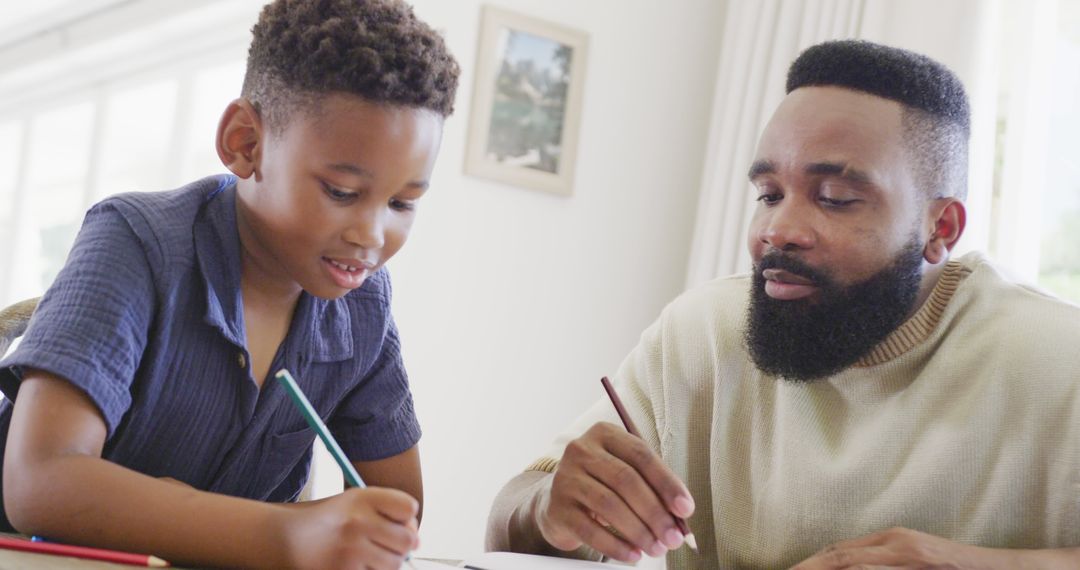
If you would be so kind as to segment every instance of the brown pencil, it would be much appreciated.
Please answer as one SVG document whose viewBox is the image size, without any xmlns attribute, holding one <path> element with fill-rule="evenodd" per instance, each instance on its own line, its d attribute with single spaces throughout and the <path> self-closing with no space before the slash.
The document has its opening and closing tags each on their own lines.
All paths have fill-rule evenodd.
<svg viewBox="0 0 1080 570">
<path fill-rule="evenodd" d="M 641 435 L 635 426 L 608 378 L 605 376 L 600 380 L 614 406 L 626 430 L 632 435 L 640 439 Z M 683 518 L 673 514 L 676 524 L 685 538 L 685 542 L 694 552 L 698 551 L 696 539 Z"/>
</svg>

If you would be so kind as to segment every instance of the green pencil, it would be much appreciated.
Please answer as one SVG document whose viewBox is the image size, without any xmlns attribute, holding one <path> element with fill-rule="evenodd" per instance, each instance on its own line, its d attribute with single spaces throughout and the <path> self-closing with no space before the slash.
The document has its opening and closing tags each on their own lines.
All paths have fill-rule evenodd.
<svg viewBox="0 0 1080 570">
<path fill-rule="evenodd" d="M 353 465 L 348 460 L 343 451 L 298 385 L 287 369 L 281 369 L 276 373 L 276 377 L 284 387 L 310 426 L 317 434 L 340 467 L 347 482 L 353 487 L 366 488 L 365 484 Z"/>
<path fill-rule="evenodd" d="M 356 470 L 348 460 L 343 451 L 298 385 L 287 369 L 281 369 L 275 375 L 284 387 L 300 411 L 311 428 L 314 429 L 341 469 L 347 482 L 353 487 L 362 488 L 367 487 Z M 405 557 L 406 564 L 413 568 L 411 553 L 407 553 Z"/>
</svg>

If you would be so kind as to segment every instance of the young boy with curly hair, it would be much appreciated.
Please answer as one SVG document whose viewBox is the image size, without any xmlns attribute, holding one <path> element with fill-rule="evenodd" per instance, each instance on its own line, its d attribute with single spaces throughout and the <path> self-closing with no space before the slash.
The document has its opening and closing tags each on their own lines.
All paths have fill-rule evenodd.
<svg viewBox="0 0 1080 570">
<path fill-rule="evenodd" d="M 242 95 L 226 107 L 217 131 L 216 150 L 231 175 L 209 177 L 169 192 L 124 194 L 109 198 L 90 209 L 64 268 L 41 301 L 19 348 L 0 364 L 0 384 L 8 398 L 0 407 L 0 432 L 6 441 L 3 453 L 3 528 L 62 541 L 155 554 L 177 563 L 250 568 L 396 568 L 416 544 L 422 489 L 417 442 L 420 436 L 390 308 L 391 286 L 384 263 L 402 247 L 430 181 L 445 118 L 451 114 L 459 70 L 442 39 L 399 0 L 278 0 L 265 7 L 254 30 Z M 271 374 L 288 368 L 369 486 L 312 503 L 294 503 L 308 475 L 314 433 Z"/>
</svg>

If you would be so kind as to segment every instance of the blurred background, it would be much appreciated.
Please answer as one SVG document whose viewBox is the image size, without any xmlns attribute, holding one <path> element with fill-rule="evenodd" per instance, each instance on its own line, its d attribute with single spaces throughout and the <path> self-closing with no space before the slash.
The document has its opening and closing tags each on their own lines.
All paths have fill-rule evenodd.
<svg viewBox="0 0 1080 570">
<path fill-rule="evenodd" d="M 421 444 L 427 494 L 422 532 L 423 555 L 458 557 L 481 550 L 487 510 L 499 487 L 539 455 L 556 433 L 602 394 L 598 378 L 612 373 L 662 307 L 683 290 L 713 277 L 750 269 L 744 241 L 753 197 L 745 176 L 759 131 L 783 95 L 784 71 L 800 50 L 825 39 L 856 36 L 920 51 L 949 65 L 966 82 L 973 109 L 968 229 L 959 250 L 985 250 L 1019 278 L 1080 303 L 1080 141 L 1080 0 L 574 0 L 495 0 L 490 4 L 583 31 L 589 36 L 575 179 L 570 197 L 533 191 L 465 175 L 463 165 L 475 78 L 481 1 L 415 0 L 416 13 L 443 34 L 463 69 L 455 115 L 447 121 L 441 156 L 409 244 L 390 264 L 395 286 L 394 306 L 424 434 Z M 43 294 L 62 265 L 87 207 L 111 193 L 171 189 L 223 169 L 214 152 L 213 136 L 220 113 L 239 92 L 247 46 L 262 0 L 41 0 L 0 3 L 0 306 Z M 339 490 L 341 477 L 322 454 L 316 468 L 315 495 Z"/>
</svg>

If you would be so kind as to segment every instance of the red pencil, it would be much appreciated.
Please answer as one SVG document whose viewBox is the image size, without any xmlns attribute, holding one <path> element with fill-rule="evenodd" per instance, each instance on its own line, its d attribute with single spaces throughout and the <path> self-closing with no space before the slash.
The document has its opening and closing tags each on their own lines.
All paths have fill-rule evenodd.
<svg viewBox="0 0 1080 570">
<path fill-rule="evenodd" d="M 0 537 L 0 548 L 97 560 L 116 563 L 148 567 L 167 567 L 171 565 L 166 561 L 151 555 L 135 554 L 125 552 L 47 542 L 42 542 L 6 537 Z"/>
<path fill-rule="evenodd" d="M 626 430 L 632 435 L 641 439 L 640 433 L 636 428 L 608 378 L 605 376 L 600 380 L 603 386 L 614 406 Z M 695 552 L 698 551 L 696 539 L 683 518 L 672 514 L 681 533 L 684 535 L 686 544 Z"/>
</svg>

